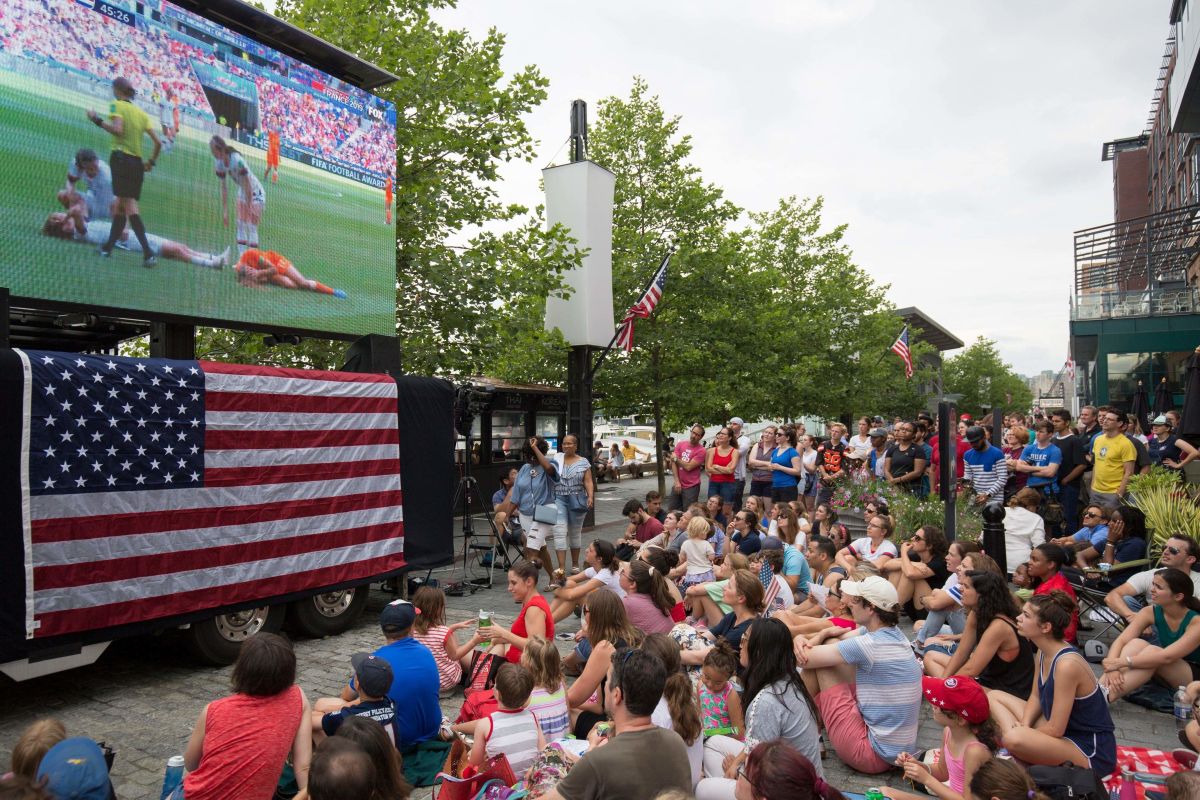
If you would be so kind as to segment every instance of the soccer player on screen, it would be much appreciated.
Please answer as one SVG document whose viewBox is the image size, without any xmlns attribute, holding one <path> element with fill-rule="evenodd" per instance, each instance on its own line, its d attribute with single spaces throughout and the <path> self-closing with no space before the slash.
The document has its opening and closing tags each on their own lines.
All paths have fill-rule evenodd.
<svg viewBox="0 0 1200 800">
<path fill-rule="evenodd" d="M 266 159 L 267 165 L 264 175 L 264 182 L 269 175 L 273 183 L 277 183 L 279 175 L 280 145 L 280 138 L 278 132 L 271 130 L 267 132 L 268 145 Z"/>
<path fill-rule="evenodd" d="M 165 99 L 160 104 L 160 123 L 165 142 L 164 147 L 165 152 L 171 152 L 179 129 L 179 106 L 172 92 L 167 92 Z"/>
<path fill-rule="evenodd" d="M 214 134 L 210 140 L 210 150 L 214 158 L 214 172 L 221 182 L 221 204 L 223 224 L 227 227 L 229 223 L 228 190 L 227 177 L 232 177 L 237 186 L 238 196 L 236 208 L 237 220 L 237 242 L 240 254 L 258 247 L 258 228 L 265 205 L 265 195 L 262 185 L 247 165 L 241 154 L 221 137 Z"/>
<path fill-rule="evenodd" d="M 108 164 L 97 156 L 96 152 L 88 148 L 81 148 L 67 167 L 66 186 L 56 194 L 58 201 L 68 210 L 80 205 L 86 219 L 111 219 L 115 199 L 112 182 L 112 174 Z M 80 192 L 79 181 L 86 182 L 86 189 Z"/>
<path fill-rule="evenodd" d="M 118 77 L 112 81 L 113 100 L 105 117 L 90 109 L 86 112 L 88 119 L 112 136 L 112 150 L 109 161 L 116 198 L 110 236 L 97 250 L 101 256 L 107 257 L 123 234 L 127 220 L 145 255 L 143 266 L 149 268 L 155 267 L 156 259 L 148 242 L 138 204 L 145 174 L 152 170 L 161 151 L 161 142 L 148 115 L 131 102 L 136 93 L 128 78 Z M 148 161 L 143 162 L 143 136 L 149 136 L 153 143 L 153 153 Z"/>
<path fill-rule="evenodd" d="M 388 224 L 392 224 L 393 198 L 393 184 L 392 177 L 389 175 L 386 179 L 384 190 L 385 190 L 385 199 L 386 221 Z"/>
<path fill-rule="evenodd" d="M 93 245 L 107 242 L 111 235 L 112 223 L 107 220 L 85 220 L 83 207 L 78 205 L 68 211 L 51 213 L 42 226 L 41 233 L 47 236 Z M 195 251 L 184 244 L 146 233 L 146 241 L 152 249 L 149 254 L 217 270 L 221 270 L 228 262 L 229 251 L 219 254 L 212 254 Z M 129 237 L 129 232 L 125 231 L 118 237 L 115 247 L 132 252 L 146 254 L 138 237 Z"/>
<path fill-rule="evenodd" d="M 249 249 L 242 253 L 234 269 L 240 284 L 255 288 L 266 288 L 267 284 L 289 289 L 304 290 L 330 295 L 339 299 L 348 299 L 345 291 L 329 287 L 316 281 L 305 278 L 287 258 L 276 252 L 267 250 Z"/>
</svg>

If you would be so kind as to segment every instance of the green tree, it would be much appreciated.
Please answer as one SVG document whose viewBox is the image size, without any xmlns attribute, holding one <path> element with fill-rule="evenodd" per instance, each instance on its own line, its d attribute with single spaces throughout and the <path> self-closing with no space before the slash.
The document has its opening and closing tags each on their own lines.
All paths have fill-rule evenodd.
<svg viewBox="0 0 1200 800">
<path fill-rule="evenodd" d="M 540 331 L 540 315 L 532 312 L 549 293 L 562 290 L 561 273 L 576 262 L 562 230 L 545 231 L 540 211 L 499 202 L 496 186 L 500 164 L 533 158 L 534 146 L 523 117 L 545 99 L 547 82 L 535 67 L 527 66 L 507 75 L 501 65 L 505 39 L 494 28 L 477 40 L 464 31 L 446 29 L 432 20 L 430 12 L 453 6 L 453 0 L 279 0 L 277 16 L 383 68 L 400 79 L 377 92 L 397 106 L 396 252 L 397 332 L 403 345 L 405 370 L 417 373 L 457 375 L 525 368 L 511 353 L 552 351 L 561 344 Z M 224 354 L 228 360 L 286 362 L 298 365 L 339 364 L 345 344 L 318 339 L 269 351 L 261 347 L 261 337 L 209 330 L 201 331 L 198 350 Z"/>
<path fill-rule="evenodd" d="M 1032 392 L 1021 377 L 1015 373 L 1012 367 L 1001 359 L 995 342 L 980 336 L 977 340 L 957 355 L 947 360 L 944 366 L 944 379 L 947 393 L 956 393 L 962 396 L 958 402 L 959 410 L 980 416 L 988 409 L 999 407 L 1006 411 L 1026 412 L 1032 405 Z"/>
</svg>

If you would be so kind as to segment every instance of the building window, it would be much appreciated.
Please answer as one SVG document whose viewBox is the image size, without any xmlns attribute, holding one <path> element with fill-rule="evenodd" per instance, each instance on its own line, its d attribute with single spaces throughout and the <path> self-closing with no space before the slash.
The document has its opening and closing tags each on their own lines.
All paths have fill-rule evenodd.
<svg viewBox="0 0 1200 800">
<path fill-rule="evenodd" d="M 473 457 L 472 464 L 480 464 L 480 452 L 481 420 L 477 416 L 473 421 L 471 432 Z M 462 464 L 466 443 L 465 437 L 461 435 L 456 435 L 455 458 L 457 464 Z"/>
<path fill-rule="evenodd" d="M 1189 351 L 1173 352 L 1137 353 L 1108 353 L 1107 358 L 1108 382 L 1108 401 L 1117 404 L 1126 404 L 1131 401 L 1137 388 L 1137 381 L 1142 381 L 1152 404 L 1157 384 L 1165 375 L 1169 391 L 1174 395 L 1183 393 L 1183 388 Z"/>
<path fill-rule="evenodd" d="M 491 450 L 493 463 L 520 460 L 522 447 L 527 438 L 524 412 L 515 412 L 502 411 L 491 413 Z"/>
<path fill-rule="evenodd" d="M 560 416 L 557 414 L 538 414 L 535 419 L 535 435 L 545 438 L 549 442 L 550 452 L 556 452 L 560 450 Z"/>
</svg>

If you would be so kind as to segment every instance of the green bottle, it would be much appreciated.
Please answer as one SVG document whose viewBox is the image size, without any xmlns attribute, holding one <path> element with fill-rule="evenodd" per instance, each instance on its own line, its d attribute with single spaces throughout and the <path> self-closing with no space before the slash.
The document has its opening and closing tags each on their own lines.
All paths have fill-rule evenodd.
<svg viewBox="0 0 1200 800">
<path fill-rule="evenodd" d="M 878 787 L 872 787 L 867 789 L 864 795 L 865 800 L 887 800 Z"/>
</svg>

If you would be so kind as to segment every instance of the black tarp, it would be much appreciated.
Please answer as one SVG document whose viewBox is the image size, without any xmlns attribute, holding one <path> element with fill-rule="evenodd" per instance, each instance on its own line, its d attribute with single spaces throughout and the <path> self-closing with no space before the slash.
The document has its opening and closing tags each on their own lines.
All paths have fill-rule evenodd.
<svg viewBox="0 0 1200 800">
<path fill-rule="evenodd" d="M 450 563 L 454 559 L 452 505 L 456 475 L 453 462 L 455 442 L 453 419 L 454 386 L 445 380 L 416 376 L 401 376 L 397 379 L 399 404 L 400 450 L 405 535 L 405 558 L 412 568 L 426 568 Z"/>
</svg>

